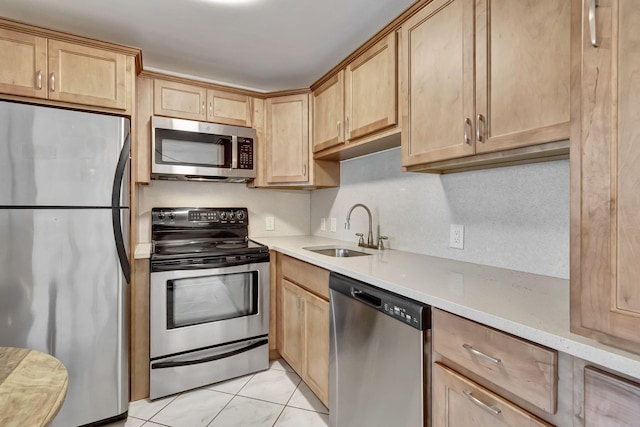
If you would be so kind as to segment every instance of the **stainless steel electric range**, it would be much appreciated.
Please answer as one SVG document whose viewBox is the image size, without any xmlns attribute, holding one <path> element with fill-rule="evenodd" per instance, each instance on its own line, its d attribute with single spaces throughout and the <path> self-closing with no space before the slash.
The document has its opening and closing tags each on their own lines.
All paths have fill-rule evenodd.
<svg viewBox="0 0 640 427">
<path fill-rule="evenodd" d="M 269 293 L 269 252 L 267 247 L 248 239 L 248 212 L 246 208 L 153 208 L 152 213 L 152 242 L 150 296 L 150 398 L 154 399 L 254 372 L 268 368 Z"/>
</svg>

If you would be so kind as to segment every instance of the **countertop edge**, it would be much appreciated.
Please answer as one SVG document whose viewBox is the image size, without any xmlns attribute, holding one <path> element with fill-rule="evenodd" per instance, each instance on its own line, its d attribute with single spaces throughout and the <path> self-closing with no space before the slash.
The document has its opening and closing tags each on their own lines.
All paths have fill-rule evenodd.
<svg viewBox="0 0 640 427">
<path fill-rule="evenodd" d="M 335 244 L 374 254 L 378 251 L 358 248 L 352 243 L 313 236 L 295 236 L 288 239 L 284 237 L 253 238 L 271 249 L 309 263 L 353 278 L 408 297 L 443 310 L 511 334 L 584 360 L 602 367 L 617 371 L 640 380 L 640 356 L 570 332 L 567 324 L 559 326 L 555 325 L 542 328 L 532 326 L 514 319 L 483 311 L 468 305 L 463 305 L 450 300 L 404 287 L 399 284 L 343 266 L 334 259 L 301 249 L 306 246 Z M 568 280 L 540 276 L 541 279 L 546 279 L 556 282 L 565 282 L 568 289 Z M 470 264 L 459 261 L 442 259 L 444 262 L 451 263 Z M 438 258 L 418 254 L 406 253 L 427 258 L 432 260 Z M 501 270 L 497 268 L 478 265 L 478 268 Z M 567 300 L 566 315 L 568 320 L 569 305 Z M 518 274 L 536 276 L 529 273 L 512 272 Z M 296 242 L 291 244 L 289 240 Z"/>
</svg>

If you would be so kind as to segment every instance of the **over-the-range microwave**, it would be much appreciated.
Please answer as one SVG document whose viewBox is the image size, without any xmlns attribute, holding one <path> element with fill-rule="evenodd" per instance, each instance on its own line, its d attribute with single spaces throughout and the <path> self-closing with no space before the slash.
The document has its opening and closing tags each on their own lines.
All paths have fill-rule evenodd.
<svg viewBox="0 0 640 427">
<path fill-rule="evenodd" d="M 256 133 L 255 129 L 155 116 L 152 119 L 152 153 L 151 178 L 156 179 L 179 180 L 202 180 L 230 182 L 245 182 L 256 177 L 255 151 Z"/>
</svg>

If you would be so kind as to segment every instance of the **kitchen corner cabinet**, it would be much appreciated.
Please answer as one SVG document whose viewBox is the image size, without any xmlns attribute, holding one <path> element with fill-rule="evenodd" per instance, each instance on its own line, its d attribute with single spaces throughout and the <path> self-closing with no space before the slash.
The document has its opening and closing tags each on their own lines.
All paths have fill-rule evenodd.
<svg viewBox="0 0 640 427">
<path fill-rule="evenodd" d="M 472 165 L 488 167 L 500 163 L 566 155 L 568 143 L 550 144 L 569 138 L 570 41 L 571 15 L 570 0 L 530 0 L 522 1 L 500 0 L 434 0 L 401 26 L 400 78 L 403 112 L 402 156 L 403 166 L 409 170 L 439 172 Z M 530 148 L 538 144 L 548 144 L 542 148 Z M 457 162 L 437 163 L 457 158 Z"/>
<path fill-rule="evenodd" d="M 266 178 L 268 183 L 309 182 L 309 94 L 301 94 L 266 99 Z"/>
<path fill-rule="evenodd" d="M 340 166 L 338 162 L 328 161 L 314 161 L 310 153 L 310 129 L 312 125 L 310 110 L 309 92 L 291 95 L 254 100 L 254 121 L 258 136 L 258 176 L 254 182 L 255 187 L 292 188 L 311 188 L 339 186 Z"/>
<path fill-rule="evenodd" d="M 594 2 L 573 0 L 577 13 L 572 46 L 575 63 L 573 72 L 572 103 L 571 210 L 571 331 L 640 354 L 640 264 L 637 257 L 640 251 L 640 193 L 637 186 L 640 181 L 640 147 L 639 143 L 640 115 L 640 31 L 640 6 L 634 0 L 600 0 L 598 6 L 591 8 Z"/>
<path fill-rule="evenodd" d="M 228 92 L 197 85 L 159 79 L 154 80 L 154 114 L 191 120 L 206 121 L 224 124 L 251 127 L 252 123 L 252 101 L 250 97 L 243 94 Z"/>
<path fill-rule="evenodd" d="M 334 147 L 352 144 L 358 140 L 397 125 L 398 112 L 397 105 L 397 49 L 396 32 L 394 30 L 364 52 L 319 87 L 313 91 L 314 130 L 313 137 L 313 150 L 320 157 L 324 156 L 322 151 Z M 348 148 L 342 146 L 340 150 Z"/>
<path fill-rule="evenodd" d="M 128 110 L 133 96 L 132 91 L 134 75 L 133 59 L 123 53 L 61 40 L 50 39 L 8 29 L 0 28 L 0 56 L 3 60 L 0 70 L 0 92 L 11 95 L 23 96 L 117 110 Z"/>
<path fill-rule="evenodd" d="M 278 298 L 277 323 L 277 340 L 279 353 L 299 375 L 324 404 L 328 408 L 329 354 L 329 332 L 328 271 L 278 253 L 276 264 L 276 274 Z"/>
<path fill-rule="evenodd" d="M 640 418 L 640 384 L 626 380 L 589 366 L 584 369 L 584 427 L 615 426 L 632 426 L 637 425 Z"/>
</svg>

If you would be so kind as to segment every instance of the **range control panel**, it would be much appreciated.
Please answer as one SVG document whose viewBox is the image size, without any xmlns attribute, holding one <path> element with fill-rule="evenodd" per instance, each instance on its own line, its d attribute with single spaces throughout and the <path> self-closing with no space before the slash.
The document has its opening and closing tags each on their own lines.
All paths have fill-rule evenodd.
<svg viewBox="0 0 640 427">
<path fill-rule="evenodd" d="M 184 225 L 186 226 L 200 224 L 204 225 L 209 224 L 213 225 L 218 224 L 237 224 L 246 226 L 248 223 L 248 208 L 152 208 L 152 225 L 175 226 Z"/>
</svg>

